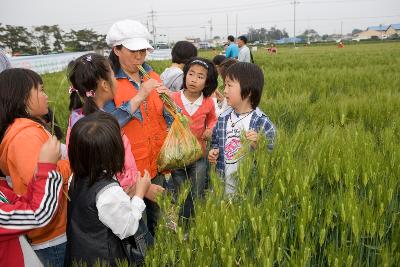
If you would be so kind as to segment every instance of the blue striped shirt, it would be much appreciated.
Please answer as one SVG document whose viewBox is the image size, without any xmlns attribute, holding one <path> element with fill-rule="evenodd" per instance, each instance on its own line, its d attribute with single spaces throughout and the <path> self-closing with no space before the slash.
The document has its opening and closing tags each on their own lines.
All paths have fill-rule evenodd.
<svg viewBox="0 0 400 267">
<path fill-rule="evenodd" d="M 212 148 L 219 149 L 219 155 L 216 166 L 218 172 L 224 177 L 225 167 L 224 150 L 227 137 L 226 138 L 227 123 L 230 116 L 234 109 L 230 108 L 221 114 L 218 120 L 216 125 L 213 130 L 212 141 Z M 267 116 L 257 107 L 255 111 L 252 115 L 250 122 L 249 129 L 258 132 L 258 133 L 263 132 L 268 140 L 267 147 L 269 151 L 273 150 L 276 133 L 275 127 Z"/>
</svg>

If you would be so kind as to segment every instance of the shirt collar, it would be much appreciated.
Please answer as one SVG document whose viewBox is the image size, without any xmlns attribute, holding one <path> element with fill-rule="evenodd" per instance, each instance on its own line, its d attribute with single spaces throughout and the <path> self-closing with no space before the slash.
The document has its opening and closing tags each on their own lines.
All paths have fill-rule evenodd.
<svg viewBox="0 0 400 267">
<path fill-rule="evenodd" d="M 183 93 L 183 91 L 181 91 L 181 98 L 184 106 L 188 105 L 192 105 L 201 106 L 201 105 L 203 101 L 203 94 L 201 94 L 201 96 L 194 102 L 193 103 L 189 101 Z"/>
<path fill-rule="evenodd" d="M 124 72 L 122 68 L 120 68 L 116 74 L 115 77 L 117 79 L 121 79 L 126 78 L 130 80 L 131 81 L 130 77 Z M 153 70 L 150 65 L 146 64 L 148 63 L 143 63 L 142 66 L 145 70 L 148 73 L 152 71 L 153 71 Z M 140 75 L 141 76 L 142 76 L 141 72 Z"/>
</svg>

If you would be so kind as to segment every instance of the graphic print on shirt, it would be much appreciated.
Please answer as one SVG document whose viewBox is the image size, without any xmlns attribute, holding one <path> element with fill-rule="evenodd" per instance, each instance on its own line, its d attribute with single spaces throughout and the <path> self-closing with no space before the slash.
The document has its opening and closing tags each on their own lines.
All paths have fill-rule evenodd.
<svg viewBox="0 0 400 267">
<path fill-rule="evenodd" d="M 237 157 L 237 153 L 240 151 L 241 145 L 240 134 L 241 136 L 241 129 L 239 128 L 235 128 L 235 127 L 227 130 L 226 137 L 227 135 L 227 140 L 224 151 L 225 155 L 224 155 L 226 162 L 226 164 L 234 164 L 238 162 L 241 157 Z"/>
</svg>

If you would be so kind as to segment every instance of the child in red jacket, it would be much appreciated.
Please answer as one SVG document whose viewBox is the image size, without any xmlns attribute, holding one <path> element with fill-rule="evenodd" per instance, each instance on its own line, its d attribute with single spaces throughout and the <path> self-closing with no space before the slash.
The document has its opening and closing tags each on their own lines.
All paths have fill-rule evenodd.
<svg viewBox="0 0 400 267">
<path fill-rule="evenodd" d="M 35 175 L 28 187 L 27 193 L 19 197 L 8 187 L 4 183 L 0 185 L 0 266 L 11 266 L 15 267 L 24 266 L 33 266 L 37 263 L 32 262 L 36 255 L 31 253 L 34 257 L 27 259 L 28 251 L 23 248 L 28 245 L 28 249 L 33 252 L 27 243 L 22 235 L 32 229 L 45 226 L 49 223 L 57 211 L 62 189 L 62 177 L 56 170 L 56 163 L 60 157 L 60 142 L 53 135 L 42 147 L 39 156 L 39 161 Z"/>
</svg>

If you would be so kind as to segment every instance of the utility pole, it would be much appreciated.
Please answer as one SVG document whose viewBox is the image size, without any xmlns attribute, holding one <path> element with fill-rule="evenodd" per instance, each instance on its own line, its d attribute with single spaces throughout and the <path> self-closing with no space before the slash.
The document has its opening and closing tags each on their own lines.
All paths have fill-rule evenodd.
<svg viewBox="0 0 400 267">
<path fill-rule="evenodd" d="M 343 21 L 341 21 L 341 40 L 343 37 Z"/>
<path fill-rule="evenodd" d="M 212 23 L 212 19 L 211 17 L 209 21 L 208 21 L 210 25 L 210 39 L 213 39 L 213 33 L 212 35 L 213 29 Z"/>
<path fill-rule="evenodd" d="M 236 35 L 235 35 L 237 39 L 238 35 L 238 14 L 236 14 Z"/>
<path fill-rule="evenodd" d="M 156 28 L 154 22 L 155 15 L 155 11 L 153 10 L 150 11 L 150 15 L 152 22 L 152 26 L 153 42 L 153 46 L 157 45 L 156 44 Z"/>
<path fill-rule="evenodd" d="M 228 13 L 226 16 L 227 22 L 226 20 L 227 25 L 226 23 L 227 27 L 227 37 L 229 34 L 229 28 L 228 24 L 229 26 L 228 17 Z"/>
<path fill-rule="evenodd" d="M 295 0 L 292 1 L 294 2 L 290 3 L 294 6 L 294 29 L 293 34 L 294 40 L 293 38 L 294 47 L 296 47 L 296 5 L 300 3 L 301 2 L 299 2 Z"/>
</svg>

